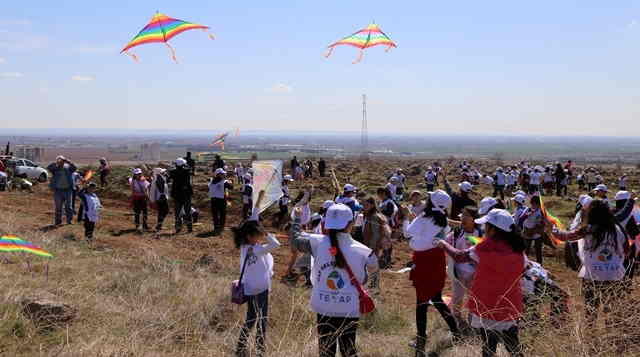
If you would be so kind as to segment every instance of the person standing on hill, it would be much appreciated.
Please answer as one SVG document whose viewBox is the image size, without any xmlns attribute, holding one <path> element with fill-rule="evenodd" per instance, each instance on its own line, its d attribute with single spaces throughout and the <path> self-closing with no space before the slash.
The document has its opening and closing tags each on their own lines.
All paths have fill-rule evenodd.
<svg viewBox="0 0 640 357">
<path fill-rule="evenodd" d="M 166 178 L 165 177 L 166 170 L 161 168 L 153 168 L 153 177 L 150 189 L 150 201 L 156 205 L 158 212 L 156 228 L 155 226 L 156 232 L 160 232 L 164 221 L 169 212 L 169 207 L 168 203 L 169 195 L 169 191 Z"/>
<path fill-rule="evenodd" d="M 129 178 L 129 183 L 132 195 L 131 198 L 134 214 L 134 221 L 136 229 L 141 234 L 140 223 L 140 216 L 142 212 L 142 224 L 143 230 L 148 231 L 149 229 L 148 222 L 148 205 L 149 189 L 150 183 L 142 175 L 143 171 L 139 168 L 135 168 L 133 171 L 133 177 Z"/>
<path fill-rule="evenodd" d="M 111 167 L 107 161 L 106 158 L 101 158 L 99 161 L 99 166 L 98 170 L 100 179 L 100 186 L 102 187 L 106 186 L 108 182 L 107 178 L 111 171 Z"/>
<path fill-rule="evenodd" d="M 219 156 L 221 155 L 216 154 L 214 157 L 215 160 L 214 161 L 212 168 L 212 172 L 220 168 L 224 169 L 225 167 L 225 161 Z"/>
<path fill-rule="evenodd" d="M 326 165 L 326 163 L 324 159 L 322 158 L 321 157 L 318 163 L 318 168 L 320 176 L 321 177 L 325 177 Z"/>
<path fill-rule="evenodd" d="M 560 163 L 558 163 L 554 172 L 556 187 L 556 195 L 558 196 L 562 196 L 563 192 L 563 187 L 566 187 L 568 172 L 565 172 L 565 170 Z"/>
<path fill-rule="evenodd" d="M 452 202 L 450 218 L 454 220 L 458 220 L 461 213 L 464 207 L 471 206 L 477 207 L 477 203 L 469 196 L 472 191 L 473 187 L 470 182 L 464 181 L 459 184 L 459 193 L 454 193 L 446 177 L 446 173 L 443 172 L 444 183 L 447 194 L 451 196 Z"/>
<path fill-rule="evenodd" d="M 194 176 L 195 174 L 195 168 L 196 164 L 194 159 L 192 158 L 192 154 L 191 152 L 187 152 L 186 154 L 186 158 L 185 156 L 184 159 L 191 170 L 191 175 Z"/>
<path fill-rule="evenodd" d="M 292 159 L 290 164 L 291 168 L 291 175 L 295 177 L 296 175 L 296 170 L 300 165 L 297 159 L 297 156 L 294 156 Z"/>
<path fill-rule="evenodd" d="M 175 168 L 170 171 L 168 180 L 171 184 L 171 198 L 173 198 L 175 207 L 175 226 L 176 234 L 179 234 L 182 228 L 183 220 L 183 215 L 186 222 L 189 234 L 193 231 L 192 227 L 191 200 L 193 194 L 193 190 L 191 182 L 191 169 L 186 165 L 186 161 L 179 157 L 175 162 Z"/>
<path fill-rule="evenodd" d="M 214 176 L 209 182 L 208 186 L 209 190 L 209 196 L 211 200 L 211 208 L 214 230 L 214 235 L 222 233 L 226 222 L 227 198 L 227 190 L 233 189 L 232 182 L 225 179 L 226 173 L 224 169 L 216 169 Z"/>
<path fill-rule="evenodd" d="M 77 169 L 75 164 L 68 160 L 63 156 L 58 156 L 55 162 L 50 164 L 46 169 L 52 173 L 52 175 L 49 186 L 53 190 L 55 207 L 55 225 L 62 225 L 62 208 L 64 207 L 67 220 L 67 224 L 71 224 L 74 214 L 71 203 L 72 199 L 73 181 L 73 177 L 72 175 Z"/>
</svg>

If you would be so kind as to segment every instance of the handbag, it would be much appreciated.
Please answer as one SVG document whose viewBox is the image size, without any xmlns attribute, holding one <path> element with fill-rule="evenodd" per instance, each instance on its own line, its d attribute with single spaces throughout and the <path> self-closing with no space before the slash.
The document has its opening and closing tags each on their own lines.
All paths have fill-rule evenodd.
<svg viewBox="0 0 640 357">
<path fill-rule="evenodd" d="M 356 288 L 359 294 L 359 305 L 360 303 L 359 309 L 361 314 L 366 314 L 371 312 L 375 310 L 375 304 L 373 300 L 369 294 L 362 286 L 355 276 L 348 263 L 346 263 L 346 269 L 349 275 L 351 284 Z"/>
<path fill-rule="evenodd" d="M 242 282 L 248 258 L 252 253 L 248 250 L 244 260 L 239 279 L 232 282 L 231 285 L 231 302 L 238 305 L 241 305 L 247 302 L 248 298 L 245 294 L 244 284 Z"/>
</svg>

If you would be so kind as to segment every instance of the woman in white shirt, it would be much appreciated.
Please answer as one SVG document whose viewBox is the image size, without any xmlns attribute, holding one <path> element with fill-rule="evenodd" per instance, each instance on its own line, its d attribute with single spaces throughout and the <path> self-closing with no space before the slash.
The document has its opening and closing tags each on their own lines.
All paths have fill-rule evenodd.
<svg viewBox="0 0 640 357">
<path fill-rule="evenodd" d="M 596 322 L 600 305 L 603 306 L 605 314 L 609 314 L 612 307 L 619 303 L 623 293 L 623 286 L 622 281 L 625 273 L 624 266 L 624 260 L 629 248 L 625 233 L 618 224 L 608 205 L 600 200 L 593 200 L 589 205 L 589 210 L 587 216 L 586 226 L 568 232 L 553 229 L 553 233 L 556 238 L 566 241 L 572 241 L 580 239 L 584 239 L 583 264 L 578 276 L 582 279 L 582 286 L 587 324 L 591 327 Z M 619 321 L 608 320 L 607 324 L 614 327 Z M 551 230 L 550 225 L 546 229 Z"/>
<path fill-rule="evenodd" d="M 240 262 L 243 273 L 241 281 L 244 285 L 244 292 L 247 297 L 247 307 L 246 321 L 241 330 L 237 345 L 236 356 L 248 356 L 247 341 L 250 331 L 257 323 L 256 342 L 256 349 L 261 357 L 265 352 L 265 341 L 268 313 L 268 299 L 271 286 L 271 279 L 273 275 L 273 258 L 270 252 L 281 245 L 274 235 L 266 232 L 260 223 L 256 221 L 246 221 L 240 226 L 233 229 L 235 246 L 240 249 Z M 268 244 L 259 243 L 266 237 Z"/>
<path fill-rule="evenodd" d="M 313 285 L 311 295 L 311 308 L 317 315 L 317 325 L 319 344 L 319 355 L 323 357 L 335 356 L 338 344 L 343 357 L 357 356 L 356 345 L 356 338 L 360 315 L 360 298 L 357 285 L 364 285 L 367 279 L 367 273 L 378 272 L 378 260 L 373 251 L 352 238 L 350 233 L 353 226 L 354 217 L 350 208 L 343 204 L 335 204 L 328 208 L 325 220 L 326 235 L 301 235 L 300 223 L 301 209 L 295 208 L 295 220 L 290 233 L 292 246 L 299 251 L 311 254 L 314 260 L 311 277 Z M 352 283 L 351 274 L 356 282 Z"/>
</svg>

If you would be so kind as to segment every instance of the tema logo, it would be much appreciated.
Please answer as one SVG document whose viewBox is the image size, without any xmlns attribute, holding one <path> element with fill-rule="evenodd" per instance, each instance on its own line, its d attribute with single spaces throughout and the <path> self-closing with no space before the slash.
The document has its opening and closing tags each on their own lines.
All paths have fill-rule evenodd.
<svg viewBox="0 0 640 357">
<path fill-rule="evenodd" d="M 341 276 L 338 272 L 334 270 L 329 275 L 327 279 L 327 285 L 329 289 L 334 290 L 338 290 L 343 288 L 345 284 L 345 283 Z"/>
</svg>

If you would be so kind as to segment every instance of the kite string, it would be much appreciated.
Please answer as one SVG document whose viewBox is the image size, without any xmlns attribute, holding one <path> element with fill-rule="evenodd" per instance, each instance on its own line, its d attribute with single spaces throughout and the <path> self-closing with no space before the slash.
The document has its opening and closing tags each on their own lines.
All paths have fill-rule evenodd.
<svg viewBox="0 0 640 357">
<path fill-rule="evenodd" d="M 169 49 L 171 53 L 171 58 L 173 59 L 175 63 L 178 63 L 177 56 L 176 58 L 176 53 L 172 46 L 170 46 L 168 42 L 165 42 L 165 44 Z"/>
<path fill-rule="evenodd" d="M 328 58 L 332 53 L 334 49 L 334 47 L 330 47 L 328 51 L 324 54 L 325 58 Z"/>
</svg>

